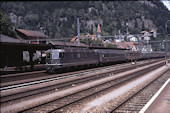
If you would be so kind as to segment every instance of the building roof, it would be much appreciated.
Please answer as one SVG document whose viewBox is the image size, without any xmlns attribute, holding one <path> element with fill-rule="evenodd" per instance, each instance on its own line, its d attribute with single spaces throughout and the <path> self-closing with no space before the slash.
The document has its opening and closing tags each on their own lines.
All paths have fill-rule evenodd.
<svg viewBox="0 0 170 113">
<path fill-rule="evenodd" d="M 86 38 L 91 38 L 89 39 L 94 40 L 96 37 L 96 35 L 87 35 Z"/>
<path fill-rule="evenodd" d="M 70 41 L 70 42 L 74 42 L 77 41 L 78 37 L 78 36 L 74 36 Z M 79 39 L 83 39 L 84 37 L 85 36 L 80 36 L 79 35 Z"/>
<path fill-rule="evenodd" d="M 51 43 L 53 45 L 66 46 L 78 46 L 78 43 L 74 42 L 75 43 L 69 42 L 65 42 L 55 41 L 51 41 L 48 43 Z M 87 45 L 83 43 L 80 43 L 80 46 L 87 47 Z"/>
<path fill-rule="evenodd" d="M 143 35 L 140 37 L 144 38 L 146 36 Z"/>
<path fill-rule="evenodd" d="M 29 37 L 35 37 L 48 38 L 48 36 L 43 33 L 39 31 L 28 30 L 22 29 L 17 29 L 15 30 Z"/>
<path fill-rule="evenodd" d="M 95 38 L 97 36 L 95 35 L 87 35 L 87 37 Z"/>
<path fill-rule="evenodd" d="M 151 30 L 150 32 L 155 32 L 155 30 Z"/>
<path fill-rule="evenodd" d="M 128 48 L 132 49 L 134 45 L 134 42 L 113 42 L 112 44 L 118 45 L 117 46 L 118 48 L 123 48 L 130 49 Z M 119 46 L 120 46 L 121 47 L 119 47 Z"/>
<path fill-rule="evenodd" d="M 97 35 L 87 35 L 85 36 L 81 36 L 79 37 L 80 39 L 89 38 L 92 40 L 95 40 L 96 36 Z M 74 36 L 70 41 L 71 42 L 76 42 L 78 38 L 76 37 L 78 36 Z"/>
<path fill-rule="evenodd" d="M 143 31 L 140 33 L 144 33 L 148 31 Z"/>
<path fill-rule="evenodd" d="M 0 42 L 4 42 L 13 43 L 24 43 L 22 41 L 8 36 L 6 35 L 0 34 Z"/>
<path fill-rule="evenodd" d="M 77 38 L 73 38 L 69 41 L 71 42 L 75 42 Z"/>
</svg>

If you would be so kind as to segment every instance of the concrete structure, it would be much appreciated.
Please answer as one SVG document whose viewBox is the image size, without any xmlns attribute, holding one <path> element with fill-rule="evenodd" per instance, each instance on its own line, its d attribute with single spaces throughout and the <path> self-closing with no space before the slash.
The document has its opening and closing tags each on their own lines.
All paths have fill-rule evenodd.
<svg viewBox="0 0 170 113">
<path fill-rule="evenodd" d="M 26 43 L 22 41 L 18 40 L 8 36 L 4 35 L 1 34 L 0 46 L 1 50 L 0 52 L 1 60 L 0 67 L 2 68 L 6 67 L 15 66 L 19 69 L 22 70 L 22 66 L 25 65 L 23 61 L 23 55 L 24 51 L 28 51 L 29 53 L 29 60 L 28 64 L 31 65 L 31 69 L 35 68 L 34 67 L 34 60 L 33 62 L 34 56 L 34 52 L 35 54 L 37 50 L 42 51 L 52 48 L 54 48 L 53 45 L 39 44 L 32 44 Z"/>
</svg>

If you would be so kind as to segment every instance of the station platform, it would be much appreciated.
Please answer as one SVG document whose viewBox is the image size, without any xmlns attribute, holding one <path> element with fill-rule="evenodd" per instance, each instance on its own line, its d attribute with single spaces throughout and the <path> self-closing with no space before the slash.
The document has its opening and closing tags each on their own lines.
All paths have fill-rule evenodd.
<svg viewBox="0 0 170 113">
<path fill-rule="evenodd" d="M 36 64 L 35 63 L 34 68 L 35 69 L 31 70 L 31 66 L 30 65 L 22 66 L 22 70 L 20 70 L 20 69 L 16 67 L 12 67 L 0 68 L 0 72 L 2 75 L 5 74 L 12 74 L 26 72 L 33 71 L 44 70 L 45 68 L 45 64 Z"/>
<path fill-rule="evenodd" d="M 150 100 L 143 108 L 139 113 L 170 113 L 170 77 L 158 91 Z"/>
</svg>

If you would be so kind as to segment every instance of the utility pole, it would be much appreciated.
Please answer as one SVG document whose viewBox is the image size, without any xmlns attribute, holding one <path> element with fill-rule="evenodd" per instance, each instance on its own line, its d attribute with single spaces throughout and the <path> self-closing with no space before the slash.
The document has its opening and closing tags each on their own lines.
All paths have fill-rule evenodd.
<svg viewBox="0 0 170 113">
<path fill-rule="evenodd" d="M 121 47 L 121 40 L 120 33 L 120 29 L 119 32 L 119 39 L 120 43 L 119 41 L 119 47 Z"/>
<path fill-rule="evenodd" d="M 166 34 L 168 34 L 167 28 L 168 26 L 167 25 L 169 21 L 170 23 L 170 20 L 168 20 L 165 24 L 165 46 L 166 58 L 165 56 L 166 60 L 166 65 L 168 65 L 167 50 L 167 38 Z"/>
<path fill-rule="evenodd" d="M 77 30 L 78 42 L 78 46 L 80 46 L 80 35 L 79 22 L 79 18 L 77 18 Z"/>
<path fill-rule="evenodd" d="M 127 34 L 126 38 L 128 42 L 129 41 L 128 38 L 128 23 L 126 23 L 126 36 Z"/>
</svg>

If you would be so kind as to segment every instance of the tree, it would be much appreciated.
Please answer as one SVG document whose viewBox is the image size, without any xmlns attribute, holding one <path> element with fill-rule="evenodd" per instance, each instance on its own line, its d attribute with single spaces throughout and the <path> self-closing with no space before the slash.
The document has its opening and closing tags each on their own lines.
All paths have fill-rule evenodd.
<svg viewBox="0 0 170 113">
<path fill-rule="evenodd" d="M 6 14 L 4 14 L 0 12 L 0 19 L 1 25 L 0 30 L 2 34 L 7 35 L 12 37 L 16 37 L 16 34 L 14 29 L 13 28 L 12 24 L 8 15 Z"/>
<path fill-rule="evenodd" d="M 145 29 L 145 26 L 143 21 L 142 23 L 142 31 L 146 30 Z"/>
<path fill-rule="evenodd" d="M 91 26 L 90 34 L 93 34 L 93 23 Z"/>
<path fill-rule="evenodd" d="M 138 24 L 136 19 L 135 22 L 134 28 L 138 28 Z"/>
<path fill-rule="evenodd" d="M 111 48 L 117 48 L 117 45 L 109 43 L 108 44 L 107 42 L 106 47 Z"/>
<path fill-rule="evenodd" d="M 114 21 L 114 28 L 118 31 L 119 29 L 124 30 L 123 25 L 120 24 L 126 21 L 130 23 L 133 23 L 134 18 L 141 18 L 141 16 L 144 16 L 147 21 L 149 18 L 158 29 L 158 32 L 162 32 L 160 28 L 164 26 L 165 22 L 170 18 L 170 13 L 166 7 L 165 7 L 161 1 L 147 1 L 149 5 L 149 2 L 155 6 L 156 7 L 151 7 L 148 5 L 144 5 L 146 4 L 139 1 L 109 1 L 111 2 L 105 1 L 85 1 L 81 2 L 75 1 L 58 1 L 40 2 L 36 1 L 38 2 L 2 2 L 1 5 L 1 10 L 4 14 L 15 13 L 17 17 L 20 17 L 19 21 L 16 24 L 16 28 L 36 30 L 41 30 L 36 26 L 40 23 L 41 27 L 42 27 L 48 31 L 48 35 L 50 35 L 53 37 L 57 36 L 61 36 L 65 35 L 65 32 L 67 32 L 69 37 L 73 34 L 77 34 L 77 29 L 76 31 L 77 22 L 73 22 L 79 17 L 81 21 L 81 33 L 83 34 L 92 33 L 92 29 L 90 29 L 86 27 L 87 23 L 87 21 L 92 20 L 97 21 L 98 19 L 102 20 L 102 31 L 103 35 L 108 35 L 113 34 L 113 26 L 112 22 Z M 63 18 L 66 18 L 67 20 L 68 25 L 64 28 Z M 135 24 L 137 25 L 134 26 L 138 28 L 132 28 L 135 33 L 139 30 L 139 25 Z M 92 12 L 90 13 L 88 12 L 90 7 L 91 9 L 92 7 Z M 145 30 L 144 24 L 143 26 L 143 30 Z M 65 31 L 62 34 L 61 35 L 61 31 Z M 141 30 L 142 28 L 142 24 L 140 29 Z M 129 26 L 130 30 L 131 26 Z M 135 22 L 136 23 L 139 21 Z"/>
<path fill-rule="evenodd" d="M 118 19 L 117 28 L 120 29 L 121 29 L 121 24 L 119 20 Z"/>
</svg>

